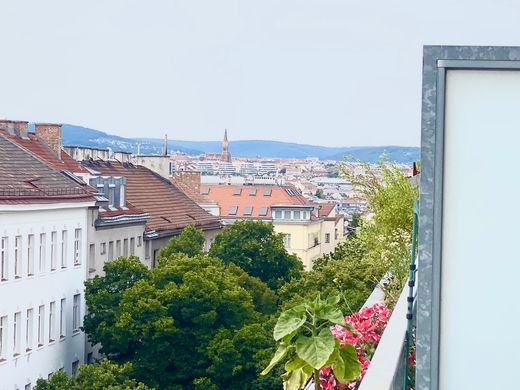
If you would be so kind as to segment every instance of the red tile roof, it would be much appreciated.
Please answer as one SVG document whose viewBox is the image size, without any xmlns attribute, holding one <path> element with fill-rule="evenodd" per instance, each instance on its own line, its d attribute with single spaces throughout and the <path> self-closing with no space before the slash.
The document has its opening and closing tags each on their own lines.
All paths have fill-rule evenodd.
<svg viewBox="0 0 520 390">
<path fill-rule="evenodd" d="M 0 203 L 5 204 L 57 203 L 66 202 L 85 202 L 94 201 L 93 197 L 87 190 L 86 186 L 75 180 L 71 177 L 49 166 L 44 162 L 40 160 L 9 138 L 0 131 Z"/>
<path fill-rule="evenodd" d="M 332 210 L 334 210 L 336 205 L 333 203 L 320 203 L 319 205 L 320 207 L 319 212 L 319 216 L 322 217 L 328 217 Z"/>
<path fill-rule="evenodd" d="M 291 186 L 257 185 L 201 185 L 201 194 L 207 199 L 218 203 L 220 210 L 220 216 L 223 218 L 240 218 L 271 219 L 271 207 L 277 205 L 294 205 L 298 206 L 307 205 L 311 206 L 298 190 Z M 237 213 L 230 213 L 231 208 L 237 206 Z M 266 215 L 260 215 L 261 208 L 267 211 Z M 248 207 L 252 207 L 250 215 Z"/>
<path fill-rule="evenodd" d="M 95 161 L 91 160 L 82 162 L 84 166 L 98 172 L 103 175 L 122 176 L 126 177 L 127 201 L 150 215 L 147 225 L 147 231 L 155 230 L 161 237 L 175 234 L 188 225 L 193 225 L 205 230 L 219 229 L 221 227 L 220 220 L 203 209 L 199 206 L 183 192 L 169 181 L 150 170 L 144 167 L 116 161 Z"/>
<path fill-rule="evenodd" d="M 32 153 L 52 167 L 59 170 L 66 170 L 75 173 L 83 173 L 87 174 L 88 172 L 80 163 L 75 160 L 64 151 L 61 151 L 61 159 L 42 141 L 38 139 L 34 133 L 28 133 L 28 139 L 21 138 L 20 136 L 10 134 L 8 131 L 0 129 L 0 134 L 6 138 L 18 144 Z"/>
</svg>

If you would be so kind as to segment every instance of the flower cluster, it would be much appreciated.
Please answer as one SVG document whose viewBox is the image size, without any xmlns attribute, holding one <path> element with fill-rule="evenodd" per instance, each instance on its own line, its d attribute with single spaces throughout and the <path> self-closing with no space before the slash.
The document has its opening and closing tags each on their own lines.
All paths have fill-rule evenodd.
<svg viewBox="0 0 520 390">
<path fill-rule="evenodd" d="M 365 307 L 349 316 L 345 316 L 345 321 L 355 329 L 355 332 L 351 332 L 346 328 L 339 325 L 336 325 L 331 328 L 332 334 L 340 341 L 341 345 L 350 344 L 354 346 L 356 350 L 358 359 L 362 367 L 362 371 L 360 377 L 355 381 L 344 385 L 337 383 L 330 367 L 323 368 L 320 372 L 320 380 L 321 388 L 327 390 L 354 390 L 358 387 L 368 368 L 371 359 L 380 340 L 382 334 L 390 316 L 390 310 L 383 304 L 376 304 L 369 307 Z"/>
</svg>

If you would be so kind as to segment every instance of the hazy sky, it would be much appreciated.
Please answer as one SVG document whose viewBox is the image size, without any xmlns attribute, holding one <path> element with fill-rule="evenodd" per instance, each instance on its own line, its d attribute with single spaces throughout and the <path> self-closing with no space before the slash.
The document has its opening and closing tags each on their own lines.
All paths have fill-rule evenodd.
<svg viewBox="0 0 520 390">
<path fill-rule="evenodd" d="M 196 140 L 220 140 L 226 126 L 231 139 L 270 139 L 333 146 L 369 145 L 419 145 L 420 129 L 422 44 L 520 45 L 520 1 L 508 0 L 377 1 L 287 0 L 191 0 L 134 0 L 45 1 L 1 0 L 0 8 L 0 117 L 38 121 L 54 121 L 81 125 L 125 136 L 162 136 L 166 131 L 171 139 Z"/>
</svg>

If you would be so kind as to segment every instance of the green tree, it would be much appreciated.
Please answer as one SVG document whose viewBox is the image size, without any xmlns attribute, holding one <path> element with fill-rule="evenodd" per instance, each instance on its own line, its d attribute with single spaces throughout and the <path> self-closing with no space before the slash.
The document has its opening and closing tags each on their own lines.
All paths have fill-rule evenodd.
<svg viewBox="0 0 520 390">
<path fill-rule="evenodd" d="M 209 253 L 212 256 L 220 258 L 225 263 L 234 263 L 246 271 L 249 275 L 257 277 L 268 285 L 271 289 L 276 289 L 291 278 L 299 277 L 303 268 L 301 261 L 294 255 L 289 254 L 286 250 L 283 243 L 283 236 L 274 232 L 272 224 L 253 221 L 237 221 L 216 236 Z"/>
<path fill-rule="evenodd" d="M 323 189 L 317 189 L 315 193 L 315 196 L 320 199 L 324 199 L 324 194 Z"/>
<path fill-rule="evenodd" d="M 132 367 L 130 363 L 122 364 L 122 365 L 106 360 L 97 363 L 80 366 L 78 374 L 71 377 L 62 371 L 55 373 L 50 380 L 39 379 L 34 390 L 137 390 L 149 390 L 150 388 L 142 383 L 132 378 Z"/>
<path fill-rule="evenodd" d="M 211 368 L 214 364 L 209 345 L 219 345 L 214 339 L 221 340 L 223 332 L 232 340 L 236 339 L 235 334 L 249 324 L 267 323 L 269 318 L 265 313 L 274 311 L 275 296 L 261 281 L 248 275 L 233 264 L 226 265 L 219 259 L 203 255 L 191 257 L 181 253 L 174 253 L 160 262 L 158 267 L 144 274 L 133 283 L 125 283 L 129 287 L 122 291 L 117 291 L 118 299 L 105 299 L 110 293 L 118 272 L 124 275 L 133 274 L 120 269 L 124 266 L 133 269 L 137 268 L 137 259 L 118 260 L 121 267 L 107 267 L 105 277 L 98 280 L 95 289 L 87 288 L 87 302 L 96 302 L 88 314 L 96 320 L 98 311 L 105 320 L 85 329 L 96 334 L 95 342 L 102 342 L 104 352 L 112 359 L 120 363 L 131 362 L 134 377 L 150 386 L 161 388 L 201 388 L 219 384 L 223 380 Z M 242 372 L 243 387 L 256 379 L 260 370 L 255 371 L 249 367 Z M 250 344 L 273 350 L 268 342 L 254 344 L 255 334 L 241 331 L 253 340 Z M 236 360 L 234 364 L 246 366 L 256 362 Z M 250 360 L 252 353 L 242 352 L 242 357 Z M 111 282 L 104 284 L 104 278 Z M 104 313 L 112 312 L 110 317 Z"/>
<path fill-rule="evenodd" d="M 308 379 L 313 375 L 316 390 L 320 390 L 319 370 L 325 367 L 331 367 L 335 377 L 340 383 L 344 384 L 358 377 L 361 371 L 361 367 L 354 347 L 347 344 L 341 347 L 339 341 L 332 334 L 330 328 L 333 324 L 350 328 L 345 321 L 342 313 L 337 305 L 340 300 L 340 296 L 332 296 L 323 301 L 319 295 L 312 301 L 305 301 L 281 313 L 274 328 L 273 337 L 278 343 L 277 349 L 269 364 L 260 375 L 267 375 L 272 368 L 285 360 L 284 390 L 298 390 L 304 387 Z"/>
<path fill-rule="evenodd" d="M 191 225 L 187 225 L 182 231 L 180 235 L 172 237 L 164 248 L 160 251 L 160 258 L 166 258 L 175 253 L 183 253 L 191 257 L 201 254 L 203 250 L 205 239 L 203 231 Z"/>
</svg>

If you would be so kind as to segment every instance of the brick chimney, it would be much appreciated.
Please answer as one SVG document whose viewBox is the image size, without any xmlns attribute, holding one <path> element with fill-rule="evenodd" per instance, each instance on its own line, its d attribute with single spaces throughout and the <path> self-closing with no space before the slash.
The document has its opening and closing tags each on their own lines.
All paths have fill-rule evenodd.
<svg viewBox="0 0 520 390">
<path fill-rule="evenodd" d="M 172 181 L 174 184 L 178 184 L 183 188 L 187 188 L 197 194 L 200 194 L 201 177 L 201 173 L 196 171 L 177 171 L 172 173 Z"/>
<path fill-rule="evenodd" d="M 17 121 L 2 119 L 0 119 L 0 129 L 8 131 L 12 135 L 20 136 L 25 139 L 29 138 L 28 137 L 28 121 Z"/>
<path fill-rule="evenodd" d="M 43 123 L 35 123 L 35 133 L 38 138 L 42 141 L 61 159 L 61 124 Z"/>
</svg>

